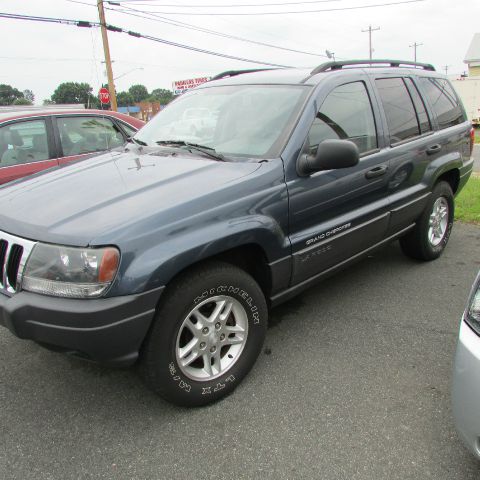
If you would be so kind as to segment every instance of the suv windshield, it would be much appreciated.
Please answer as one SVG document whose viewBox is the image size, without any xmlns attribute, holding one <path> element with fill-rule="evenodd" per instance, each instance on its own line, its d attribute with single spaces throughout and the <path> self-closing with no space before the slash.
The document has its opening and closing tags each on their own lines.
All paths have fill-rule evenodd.
<svg viewBox="0 0 480 480">
<path fill-rule="evenodd" d="M 310 89 L 305 86 L 277 85 L 234 85 L 197 89 L 183 95 L 159 113 L 144 127 L 136 134 L 135 139 L 149 146 L 156 146 L 161 142 L 186 142 L 212 148 L 218 153 L 227 156 L 233 156 L 261 158 L 272 158 L 278 156 L 285 141 L 285 135 L 290 129 Z"/>
</svg>

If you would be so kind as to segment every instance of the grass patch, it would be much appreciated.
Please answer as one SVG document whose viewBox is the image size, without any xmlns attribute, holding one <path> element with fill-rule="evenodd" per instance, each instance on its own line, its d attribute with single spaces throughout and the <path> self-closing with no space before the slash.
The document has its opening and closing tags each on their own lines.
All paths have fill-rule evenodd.
<svg viewBox="0 0 480 480">
<path fill-rule="evenodd" d="M 475 134 L 474 143 L 476 144 L 480 144 L 480 130 L 479 128 L 475 128 Z"/>
<path fill-rule="evenodd" d="M 455 218 L 458 220 L 471 223 L 480 224 L 480 177 L 476 176 L 471 176 L 469 180 L 456 199 L 455 206 Z"/>
</svg>

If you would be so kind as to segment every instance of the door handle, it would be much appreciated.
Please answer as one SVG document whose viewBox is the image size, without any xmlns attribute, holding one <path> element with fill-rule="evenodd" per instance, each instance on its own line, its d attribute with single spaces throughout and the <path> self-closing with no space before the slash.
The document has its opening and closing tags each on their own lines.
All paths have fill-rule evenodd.
<svg viewBox="0 0 480 480">
<path fill-rule="evenodd" d="M 379 177 L 385 174 L 387 170 L 387 166 L 385 165 L 381 165 L 370 170 L 365 173 L 365 177 L 368 179 Z"/>
<path fill-rule="evenodd" d="M 434 144 L 427 148 L 426 153 L 429 155 L 431 155 L 439 152 L 442 148 L 443 147 L 439 144 Z"/>
</svg>

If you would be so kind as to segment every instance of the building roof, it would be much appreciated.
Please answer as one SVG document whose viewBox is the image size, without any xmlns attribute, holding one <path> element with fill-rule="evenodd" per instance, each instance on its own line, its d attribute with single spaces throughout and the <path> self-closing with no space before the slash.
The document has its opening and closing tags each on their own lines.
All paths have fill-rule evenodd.
<svg viewBox="0 0 480 480">
<path fill-rule="evenodd" d="M 122 107 L 118 107 L 118 112 L 125 113 L 139 113 L 140 111 L 140 107 L 138 106 L 120 106 Z"/>
<path fill-rule="evenodd" d="M 476 33 L 473 37 L 465 57 L 464 62 L 467 63 L 476 62 L 480 62 L 480 33 Z"/>
</svg>

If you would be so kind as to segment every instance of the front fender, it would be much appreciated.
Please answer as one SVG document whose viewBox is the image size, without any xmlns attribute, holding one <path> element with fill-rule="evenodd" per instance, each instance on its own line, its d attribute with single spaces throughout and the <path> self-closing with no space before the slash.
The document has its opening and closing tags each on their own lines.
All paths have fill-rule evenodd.
<svg viewBox="0 0 480 480">
<path fill-rule="evenodd" d="M 290 245 L 289 240 L 278 223 L 271 217 L 263 215 L 252 215 L 230 219 L 172 235 L 167 239 L 152 246 L 130 260 L 127 268 L 116 281 L 117 287 L 114 294 L 120 295 L 144 291 L 168 284 L 172 278 L 186 268 L 199 262 L 234 248 L 249 245 L 257 245 L 262 249 L 268 262 L 272 262 L 287 255 L 290 251 Z"/>
</svg>

